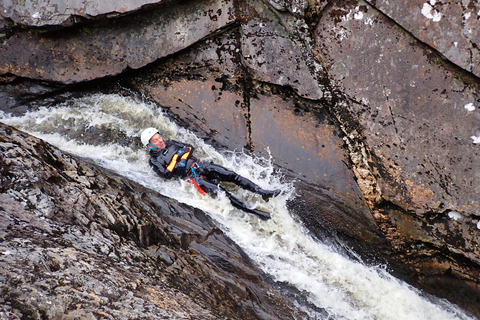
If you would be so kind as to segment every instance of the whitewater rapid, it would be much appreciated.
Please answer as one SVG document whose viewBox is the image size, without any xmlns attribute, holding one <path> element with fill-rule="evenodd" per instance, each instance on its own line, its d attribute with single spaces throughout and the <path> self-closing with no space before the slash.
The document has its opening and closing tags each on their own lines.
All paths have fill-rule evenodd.
<svg viewBox="0 0 480 320">
<path fill-rule="evenodd" d="M 316 310 L 324 310 L 328 315 L 328 319 L 430 320 L 471 319 L 462 310 L 444 300 L 430 297 L 392 276 L 381 266 L 367 266 L 342 254 L 335 246 L 321 242 L 309 235 L 308 231 L 289 214 L 286 204 L 288 199 L 295 196 L 293 184 L 285 180 L 281 173 L 275 171 L 270 158 L 258 158 L 247 155 L 241 151 L 219 152 L 189 131 L 176 125 L 166 117 L 162 109 L 153 104 L 117 95 L 98 94 L 65 102 L 54 107 L 40 108 L 20 116 L 14 116 L 0 112 L 0 121 L 36 136 L 67 152 L 91 159 L 97 163 L 164 195 L 205 211 L 215 220 L 219 227 L 243 249 L 253 261 L 276 281 L 290 284 L 305 294 L 309 302 L 316 307 L 307 310 L 312 319 L 325 319 L 325 313 L 319 314 Z M 266 203 L 250 192 L 234 189 L 234 193 L 252 205 L 271 212 L 272 220 L 264 221 L 234 208 L 223 194 L 216 198 L 200 195 L 191 184 L 181 181 L 165 181 L 154 174 L 148 165 L 148 152 L 140 146 L 139 135 L 145 127 L 157 127 L 164 138 L 187 142 L 195 146 L 195 156 L 205 160 L 210 160 L 234 170 L 265 188 L 283 190 L 282 195 Z"/>
</svg>

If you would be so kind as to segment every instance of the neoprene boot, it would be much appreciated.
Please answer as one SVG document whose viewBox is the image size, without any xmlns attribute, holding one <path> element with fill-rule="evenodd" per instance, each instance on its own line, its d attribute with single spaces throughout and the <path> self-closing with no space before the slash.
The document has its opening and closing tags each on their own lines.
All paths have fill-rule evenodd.
<svg viewBox="0 0 480 320">
<path fill-rule="evenodd" d="M 262 197 L 263 200 L 267 202 L 271 199 L 277 196 L 281 193 L 281 191 L 280 189 L 276 189 L 274 190 L 270 190 L 272 191 L 267 190 L 263 190 L 259 192 L 258 192 Z"/>
<path fill-rule="evenodd" d="M 247 207 L 245 204 L 235 197 L 230 193 L 228 191 L 224 190 L 232 205 L 238 209 L 242 210 L 246 212 L 251 213 L 256 215 L 263 220 L 267 220 L 271 218 L 271 215 L 267 212 L 260 210 Z"/>
</svg>

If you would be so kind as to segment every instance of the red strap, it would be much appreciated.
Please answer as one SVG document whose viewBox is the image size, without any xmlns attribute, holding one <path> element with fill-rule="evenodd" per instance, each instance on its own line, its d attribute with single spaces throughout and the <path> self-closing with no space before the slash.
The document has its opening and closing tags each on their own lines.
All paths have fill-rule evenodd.
<svg viewBox="0 0 480 320">
<path fill-rule="evenodd" d="M 194 184 L 197 189 L 200 193 L 200 194 L 205 195 L 205 191 L 199 186 L 195 178 L 193 178 L 187 182 L 190 183 Z"/>
</svg>

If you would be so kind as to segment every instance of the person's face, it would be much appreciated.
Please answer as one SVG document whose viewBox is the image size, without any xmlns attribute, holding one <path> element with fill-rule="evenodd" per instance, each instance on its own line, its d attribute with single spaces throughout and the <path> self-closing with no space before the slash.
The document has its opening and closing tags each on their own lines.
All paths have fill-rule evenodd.
<svg viewBox="0 0 480 320">
<path fill-rule="evenodd" d="M 165 148 L 165 144 L 163 139 L 162 138 L 159 134 L 160 133 L 156 133 L 149 141 L 149 143 L 153 145 L 158 148 L 163 149 Z"/>
</svg>

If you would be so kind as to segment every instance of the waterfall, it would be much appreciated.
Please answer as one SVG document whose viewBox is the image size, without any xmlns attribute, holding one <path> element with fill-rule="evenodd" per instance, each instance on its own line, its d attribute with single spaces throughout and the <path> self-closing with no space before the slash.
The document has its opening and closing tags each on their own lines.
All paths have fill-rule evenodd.
<svg viewBox="0 0 480 320">
<path fill-rule="evenodd" d="M 295 196 L 294 184 L 288 181 L 273 167 L 271 158 L 259 158 L 248 155 L 239 150 L 225 152 L 216 150 L 188 130 L 172 123 L 159 106 L 116 95 L 98 94 L 68 101 L 53 107 L 42 107 L 19 116 L 0 113 L 0 121 L 18 128 L 42 139 L 67 152 L 90 159 L 99 164 L 164 195 L 202 210 L 211 216 L 222 230 L 241 247 L 258 266 L 276 281 L 290 284 L 304 294 L 310 304 L 328 313 L 328 319 L 390 319 L 394 320 L 445 319 L 470 319 L 462 310 L 446 301 L 429 296 L 393 277 L 381 266 L 368 266 L 343 254 L 332 244 L 323 243 L 314 238 L 289 212 L 286 205 L 288 199 Z M 267 189 L 281 189 L 283 194 L 267 203 L 252 193 L 239 189 L 232 189 L 233 193 L 253 206 L 271 213 L 273 219 L 265 221 L 232 207 L 225 195 L 214 197 L 200 195 L 192 185 L 180 180 L 164 181 L 148 167 L 148 153 L 140 144 L 139 135 L 145 127 L 157 127 L 165 140 L 174 139 L 192 144 L 196 148 L 195 155 L 201 159 L 213 161 L 235 171 Z M 309 313 L 315 318 L 324 319 L 326 314 L 318 315 L 312 309 Z"/>
</svg>

